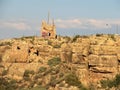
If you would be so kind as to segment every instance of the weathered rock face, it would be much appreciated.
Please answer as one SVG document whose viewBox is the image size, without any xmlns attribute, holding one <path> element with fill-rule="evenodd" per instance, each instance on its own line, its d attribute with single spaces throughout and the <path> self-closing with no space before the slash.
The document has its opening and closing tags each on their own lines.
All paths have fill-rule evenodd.
<svg viewBox="0 0 120 90">
<path fill-rule="evenodd" d="M 72 42 L 66 43 L 64 38 L 63 37 L 60 41 L 56 39 L 57 40 L 52 39 L 46 40 L 38 38 L 34 39 L 33 38 L 28 40 L 27 39 L 21 40 L 13 40 L 13 43 L 10 45 L 5 45 L 0 46 L 0 62 L 5 64 L 4 65 L 7 67 L 9 67 L 9 66 L 12 62 L 13 64 L 10 68 L 9 76 L 10 74 L 11 76 L 16 73 L 17 73 L 17 76 L 22 76 L 25 69 L 37 69 L 38 64 L 47 65 L 48 60 L 49 60 L 54 57 L 60 57 L 62 61 L 69 63 L 69 64 L 72 63 L 71 66 L 72 67 L 75 65 L 77 69 L 76 68 L 75 73 L 80 81 L 86 86 L 89 85 L 89 82 L 93 83 L 99 83 L 99 80 L 109 78 L 113 78 L 116 74 L 120 73 L 120 36 L 114 36 L 104 35 L 102 36 L 89 36 L 89 38 L 86 38 L 80 37 L 74 42 Z M 45 80 L 44 84 L 48 84 L 50 81 L 51 76 L 48 75 L 48 77 L 44 77 L 44 81 Z M 3 69 L 4 68 L 0 69 L 2 71 Z"/>
<path fill-rule="evenodd" d="M 118 64 L 117 56 L 115 55 L 100 55 L 102 56 L 94 55 L 89 55 L 88 60 L 89 58 L 89 63 L 90 65 L 103 66 L 107 66 L 105 67 L 109 66 L 107 67 L 113 67 L 111 66 L 116 67 Z"/>
<path fill-rule="evenodd" d="M 91 45 L 90 48 L 90 52 L 91 54 L 100 55 L 104 55 L 102 54 L 107 55 L 116 55 L 117 53 L 116 47 L 115 46 L 103 45 Z"/>
<path fill-rule="evenodd" d="M 3 56 L 3 59 L 2 57 L 3 62 L 27 62 L 28 52 L 28 44 L 24 43 L 20 42 L 22 43 L 18 43 L 12 44 L 14 45 L 10 48 L 12 49 L 7 50 Z"/>
</svg>

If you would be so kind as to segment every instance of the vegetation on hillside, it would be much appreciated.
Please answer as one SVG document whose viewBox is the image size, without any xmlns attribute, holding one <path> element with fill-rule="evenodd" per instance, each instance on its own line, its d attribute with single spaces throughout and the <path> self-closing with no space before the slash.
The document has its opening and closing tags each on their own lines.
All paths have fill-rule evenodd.
<svg viewBox="0 0 120 90">
<path fill-rule="evenodd" d="M 111 80 L 109 79 L 105 80 L 101 80 L 100 82 L 102 87 L 107 89 L 108 87 L 109 89 L 113 87 L 118 88 L 120 88 L 120 74 L 118 74 L 115 76 L 116 77 Z"/>
</svg>

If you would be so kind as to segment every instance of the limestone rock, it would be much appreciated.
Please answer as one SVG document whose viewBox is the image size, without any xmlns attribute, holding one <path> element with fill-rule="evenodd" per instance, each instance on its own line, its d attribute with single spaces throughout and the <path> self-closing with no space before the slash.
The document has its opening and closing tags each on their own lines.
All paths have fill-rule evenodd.
<svg viewBox="0 0 120 90">
<path fill-rule="evenodd" d="M 103 55 L 101 56 L 100 57 L 100 63 L 102 66 L 111 67 L 117 67 L 118 65 L 118 60 L 116 55 Z"/>
<path fill-rule="evenodd" d="M 113 55 L 100 55 L 102 56 L 95 55 L 91 55 L 88 57 L 88 61 L 90 65 L 96 65 L 100 66 L 113 67 L 111 66 L 117 67 L 118 63 L 117 58 L 117 56 Z"/>
<path fill-rule="evenodd" d="M 88 56 L 89 52 L 89 44 L 79 43 L 74 43 L 72 44 L 71 45 L 73 54 L 74 53 L 79 53 L 79 55 L 81 55 Z"/>
<path fill-rule="evenodd" d="M 88 58 L 89 65 L 99 65 L 100 63 L 100 57 L 97 55 L 89 55 Z"/>
<path fill-rule="evenodd" d="M 114 46 L 106 46 L 100 45 L 102 46 L 98 45 L 91 45 L 90 48 L 90 52 L 91 54 L 100 55 L 104 55 L 102 54 L 107 55 L 116 55 L 117 53 L 116 47 Z"/>
</svg>

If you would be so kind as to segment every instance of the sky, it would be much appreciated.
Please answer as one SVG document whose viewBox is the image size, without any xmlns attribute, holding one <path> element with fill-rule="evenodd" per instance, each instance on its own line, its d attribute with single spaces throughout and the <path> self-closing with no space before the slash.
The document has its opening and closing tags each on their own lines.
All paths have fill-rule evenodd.
<svg viewBox="0 0 120 90">
<path fill-rule="evenodd" d="M 98 33 L 113 34 L 117 33 L 120 34 L 120 0 L 0 0 L 0 39 L 13 38 L 25 36 L 31 36 L 35 35 L 36 36 L 40 36 L 40 31 L 42 19 L 47 21 L 48 15 L 48 11 L 50 14 L 50 22 L 52 23 L 53 18 L 56 26 L 57 35 L 68 36 L 73 36 L 78 34 L 81 35 L 89 35 Z"/>
</svg>

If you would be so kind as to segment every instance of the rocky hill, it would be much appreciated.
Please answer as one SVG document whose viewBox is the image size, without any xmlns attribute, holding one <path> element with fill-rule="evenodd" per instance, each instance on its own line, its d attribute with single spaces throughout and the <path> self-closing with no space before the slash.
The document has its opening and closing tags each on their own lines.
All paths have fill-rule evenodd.
<svg viewBox="0 0 120 90">
<path fill-rule="evenodd" d="M 113 35 L 95 34 L 97 35 L 85 36 L 81 36 L 77 35 L 73 37 L 62 37 L 60 36 L 56 39 L 46 39 L 39 37 L 32 36 L 30 37 L 26 37 L 16 38 L 8 40 L 0 40 L 0 90 L 102 90 L 109 89 L 114 90 L 119 87 L 120 81 L 120 74 L 119 76 L 120 70 L 120 36 L 118 35 Z"/>
</svg>

